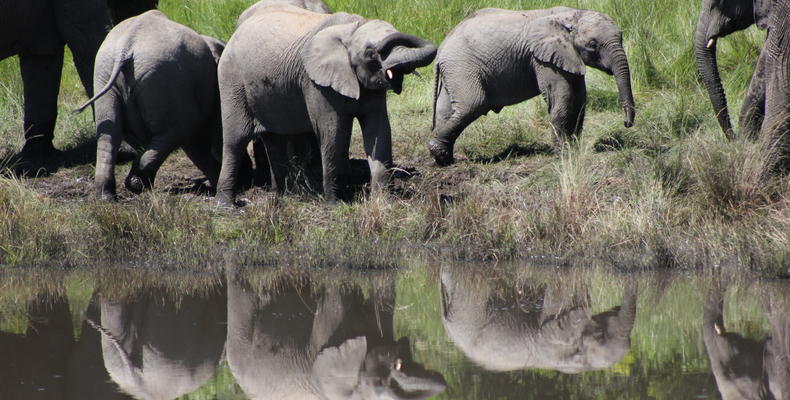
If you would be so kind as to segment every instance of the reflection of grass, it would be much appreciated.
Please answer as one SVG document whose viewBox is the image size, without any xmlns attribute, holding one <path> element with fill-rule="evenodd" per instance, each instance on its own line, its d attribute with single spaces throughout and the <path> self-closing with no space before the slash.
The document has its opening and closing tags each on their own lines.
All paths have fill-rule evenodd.
<svg viewBox="0 0 790 400">
<path fill-rule="evenodd" d="M 536 255 L 613 259 L 625 266 L 694 266 L 714 264 L 739 265 L 772 273 L 787 273 L 790 262 L 790 181 L 767 174 L 771 159 L 759 145 L 745 140 L 727 142 L 720 133 L 704 91 L 698 84 L 691 42 L 699 6 L 696 0 L 626 3 L 616 0 L 570 1 L 544 0 L 450 0 L 439 3 L 420 0 L 381 2 L 366 0 L 327 0 L 332 9 L 387 20 L 402 31 L 426 37 L 437 43 L 467 14 L 482 7 L 525 9 L 564 5 L 606 11 L 621 27 L 630 64 L 637 110 L 635 127 L 624 128 L 613 77 L 589 68 L 586 74 L 589 101 L 582 140 L 567 152 L 549 154 L 545 146 L 553 141 L 545 103 L 540 97 L 487 115 L 468 127 L 455 146 L 460 165 L 436 169 L 424 146 L 429 136 L 433 86 L 431 67 L 405 79 L 404 94 L 388 96 L 395 161 L 417 168 L 423 175 L 398 184 L 398 195 L 385 198 L 362 196 L 356 202 L 328 208 L 315 196 L 292 194 L 274 201 L 258 192 L 241 213 L 215 211 L 210 201 L 158 193 L 120 204 L 52 200 L 27 187 L 35 181 L 0 178 L 0 263 L 18 265 L 39 262 L 79 264 L 93 258 L 168 258 L 171 264 L 190 259 L 216 263 L 230 255 L 253 263 L 271 263 L 287 252 L 292 262 L 319 265 L 393 266 L 405 255 L 424 249 L 456 258 L 499 259 Z M 162 10 L 173 19 L 226 41 L 231 35 L 237 14 L 255 0 L 215 0 L 195 2 L 161 1 Z M 735 114 L 749 80 L 754 60 L 764 35 L 753 28 L 720 41 L 718 54 L 731 111 Z M 22 88 L 16 58 L 0 61 L 0 161 L 21 147 Z M 72 151 L 93 135 L 90 113 L 69 114 L 85 97 L 68 54 L 60 97 L 56 146 Z M 350 147 L 353 157 L 365 159 L 357 126 Z M 92 180 L 91 167 L 73 167 L 68 171 L 77 179 Z"/>
<path fill-rule="evenodd" d="M 501 288 L 492 295 L 502 295 L 519 286 L 539 286 L 558 289 L 565 293 L 587 294 L 593 315 L 619 305 L 628 280 L 639 282 L 636 324 L 631 335 L 631 351 L 617 364 L 607 370 L 568 375 L 546 369 L 492 373 L 470 364 L 464 355 L 448 338 L 442 325 L 438 278 L 441 266 L 414 259 L 398 271 L 376 274 L 340 269 L 324 271 L 301 268 L 279 268 L 239 269 L 253 286 L 264 285 L 270 287 L 282 278 L 308 277 L 312 284 L 360 287 L 366 292 L 375 285 L 385 284 L 390 277 L 396 278 L 395 338 L 408 337 L 416 360 L 427 369 L 441 373 L 449 386 L 439 399 L 516 398 L 544 398 L 669 399 L 690 397 L 688 393 L 716 396 L 708 368 L 706 352 L 700 336 L 702 299 L 711 283 L 710 277 L 705 275 L 661 273 L 619 274 L 606 269 L 536 267 L 525 265 L 469 264 L 479 272 L 470 275 Z M 105 268 L 97 274 L 84 270 L 54 273 L 43 269 L 5 273 L 0 278 L 0 331 L 22 333 L 27 325 L 26 312 L 27 302 L 41 292 L 67 294 L 74 320 L 79 322 L 94 290 L 122 293 L 121 287 L 129 293 L 147 286 L 166 287 L 175 294 L 200 290 L 216 283 L 217 275 Z M 734 277 L 726 296 L 724 316 L 728 330 L 756 339 L 763 338 L 768 332 L 763 306 L 767 286 L 742 277 Z M 184 399 L 245 399 L 226 364 L 222 364 L 212 379 Z M 470 289 L 483 282 L 469 281 Z"/>
</svg>

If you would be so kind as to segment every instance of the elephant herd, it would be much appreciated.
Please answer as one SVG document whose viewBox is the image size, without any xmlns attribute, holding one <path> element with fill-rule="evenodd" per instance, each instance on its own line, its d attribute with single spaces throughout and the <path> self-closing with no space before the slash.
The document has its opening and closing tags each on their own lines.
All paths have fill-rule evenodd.
<svg viewBox="0 0 790 400">
<path fill-rule="evenodd" d="M 439 166 L 453 163 L 453 145 L 463 130 L 482 115 L 542 94 L 546 101 L 557 148 L 581 133 L 587 100 L 584 68 L 593 67 L 614 76 L 626 127 L 633 126 L 635 114 L 629 67 L 620 29 L 610 17 L 600 12 L 559 7 L 542 10 L 516 11 L 488 8 L 473 12 L 449 33 L 439 48 L 427 40 L 400 32 L 387 22 L 331 10 L 319 0 L 261 0 L 242 13 L 227 44 L 199 34 L 154 10 L 158 1 L 69 0 L 1 3 L 0 13 L 19 16 L 19 22 L 0 26 L 0 57 L 19 54 L 25 91 L 25 141 L 22 157 L 46 156 L 56 150 L 52 147 L 56 99 L 65 42 L 72 49 L 77 70 L 90 98 L 79 110 L 93 106 L 97 136 L 95 187 L 98 197 L 112 200 L 116 195 L 114 169 L 125 141 L 138 150 L 124 185 L 134 193 L 151 187 L 159 168 L 170 153 L 180 147 L 214 187 L 219 205 L 232 205 L 237 191 L 248 186 L 256 174 L 278 192 L 285 190 L 286 178 L 298 162 L 320 167 L 323 196 L 328 203 L 342 198 L 351 174 L 349 150 L 353 119 L 359 120 L 373 190 L 386 186 L 393 163 L 391 132 L 385 92 L 400 93 L 405 75 L 436 61 L 432 132 L 427 148 Z M 703 0 L 694 42 L 698 67 L 723 132 L 734 138 L 716 60 L 716 39 L 755 24 L 770 31 L 748 89 L 741 116 L 741 129 L 751 137 L 762 131 L 772 146 L 784 146 L 790 126 L 790 50 L 788 1 L 781 0 Z M 29 31 L 31 25 L 47 27 L 38 33 Z"/>
<path fill-rule="evenodd" d="M 67 297 L 43 293 L 32 297 L 27 307 L 28 327 L 24 335 L 0 332 L 0 394 L 4 398 L 173 399 L 194 391 L 206 384 L 223 362 L 240 389 L 250 398 L 349 399 L 424 399 L 444 392 L 448 386 L 441 373 L 427 369 L 413 358 L 411 339 L 395 335 L 396 287 L 392 273 L 369 274 L 363 279 L 339 281 L 304 272 L 278 272 L 270 274 L 230 267 L 222 279 L 213 278 L 184 293 L 152 282 L 119 294 L 108 281 L 99 282 L 88 303 L 79 336 L 76 340 Z M 446 336 L 467 360 L 488 371 L 551 370 L 571 374 L 612 368 L 631 351 L 631 335 L 636 321 L 639 292 L 635 278 L 625 278 L 616 306 L 593 312 L 588 281 L 558 273 L 547 277 L 516 278 L 467 265 L 443 266 L 439 273 L 437 314 Z M 715 382 L 724 399 L 785 398 L 790 394 L 790 317 L 786 287 L 767 287 L 764 295 L 766 315 L 771 329 L 767 339 L 755 340 L 728 330 L 723 315 L 725 285 L 716 280 L 702 297 L 702 336 Z"/>
</svg>

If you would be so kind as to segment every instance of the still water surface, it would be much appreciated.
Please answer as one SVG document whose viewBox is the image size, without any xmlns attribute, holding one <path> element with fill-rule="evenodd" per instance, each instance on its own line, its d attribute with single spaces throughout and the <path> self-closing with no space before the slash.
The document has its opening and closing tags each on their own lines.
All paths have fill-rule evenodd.
<svg viewBox="0 0 790 400">
<path fill-rule="evenodd" d="M 383 398 L 404 399 L 603 399 L 786 398 L 790 397 L 790 291 L 789 283 L 701 274 L 647 273 L 625 274 L 599 269 L 548 268 L 523 265 L 447 265 L 437 266 L 415 265 L 395 271 L 372 272 L 233 267 L 206 273 L 156 273 L 140 269 L 58 272 L 46 271 L 0 272 L 0 399 L 312 399 Z"/>
</svg>

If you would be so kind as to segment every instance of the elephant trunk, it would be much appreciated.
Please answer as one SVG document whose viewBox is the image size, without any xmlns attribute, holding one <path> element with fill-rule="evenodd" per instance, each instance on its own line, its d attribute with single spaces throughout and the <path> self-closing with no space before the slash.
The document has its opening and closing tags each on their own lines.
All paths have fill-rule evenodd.
<svg viewBox="0 0 790 400">
<path fill-rule="evenodd" d="M 635 322 L 637 307 L 637 283 L 633 281 L 629 280 L 626 284 L 620 308 L 618 312 L 618 323 L 615 328 L 614 336 L 620 338 L 629 338 Z"/>
<path fill-rule="evenodd" d="M 612 70 L 619 92 L 620 103 L 624 112 L 624 126 L 629 127 L 633 126 L 635 115 L 635 104 L 632 91 L 630 75 L 630 71 L 626 55 L 622 45 L 618 43 L 611 46 L 612 66 Z"/>
<path fill-rule="evenodd" d="M 379 44 L 377 50 L 382 59 L 382 68 L 386 71 L 398 72 L 402 74 L 411 73 L 417 68 L 429 65 L 435 57 L 437 52 L 437 47 L 429 41 L 412 35 L 396 32 L 384 38 Z"/>
<path fill-rule="evenodd" d="M 694 48 L 697 65 L 703 83 L 707 90 L 715 113 L 722 130 L 728 138 L 732 139 L 735 135 L 730 120 L 725 94 L 720 77 L 717 63 L 715 38 L 711 37 L 708 33 L 711 16 L 709 11 L 702 10 L 695 33 Z"/>
</svg>

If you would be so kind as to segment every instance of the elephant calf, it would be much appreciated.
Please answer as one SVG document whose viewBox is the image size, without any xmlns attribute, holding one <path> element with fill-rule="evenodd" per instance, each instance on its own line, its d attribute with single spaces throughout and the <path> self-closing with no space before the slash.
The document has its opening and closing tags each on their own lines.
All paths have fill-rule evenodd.
<svg viewBox="0 0 790 400">
<path fill-rule="evenodd" d="M 247 144 L 254 138 L 259 138 L 264 142 L 275 190 L 282 191 L 287 170 L 287 148 L 288 139 L 308 134 L 317 137 L 320 148 L 324 197 L 329 202 L 335 201 L 339 191 L 344 185 L 350 168 L 348 155 L 353 118 L 359 119 L 374 186 L 379 187 L 385 182 L 387 169 L 392 162 L 391 133 L 386 104 L 386 92 L 389 88 L 400 94 L 404 75 L 430 63 L 436 55 L 436 47 L 426 40 L 399 32 L 389 23 L 344 13 L 327 14 L 311 12 L 291 5 L 262 8 L 241 24 L 229 41 L 218 68 L 220 95 L 222 106 L 223 148 L 222 167 L 217 187 L 218 204 L 232 205 L 235 184 L 238 179 L 239 157 L 244 155 Z"/>
<path fill-rule="evenodd" d="M 453 162 L 453 146 L 460 133 L 471 123 L 489 111 L 499 112 L 502 108 L 542 94 L 546 100 L 558 143 L 581 131 L 586 103 L 585 65 L 613 74 L 619 89 L 620 101 L 625 113 L 625 127 L 632 126 L 635 113 L 628 62 L 623 48 L 621 31 L 610 17 L 599 12 L 559 7 L 544 10 L 516 11 L 497 9 L 485 9 L 478 11 L 460 23 L 445 39 L 438 51 L 435 73 L 436 82 L 432 138 L 427 146 L 438 165 L 447 165 Z"/>
<path fill-rule="evenodd" d="M 102 89 L 77 111 L 81 111 L 95 102 L 97 137 L 97 152 L 95 182 L 97 195 L 105 200 L 116 196 L 114 169 L 118 149 L 122 139 L 145 149 L 134 163 L 125 183 L 128 189 L 137 193 L 152 186 L 157 171 L 169 154 L 180 146 L 215 187 L 219 171 L 219 150 L 221 146 L 221 127 L 217 78 L 217 64 L 224 47 L 220 41 L 197 33 L 186 27 L 170 20 L 161 12 L 152 10 L 121 23 L 110 32 L 97 53 L 94 71 L 94 87 Z"/>
</svg>

